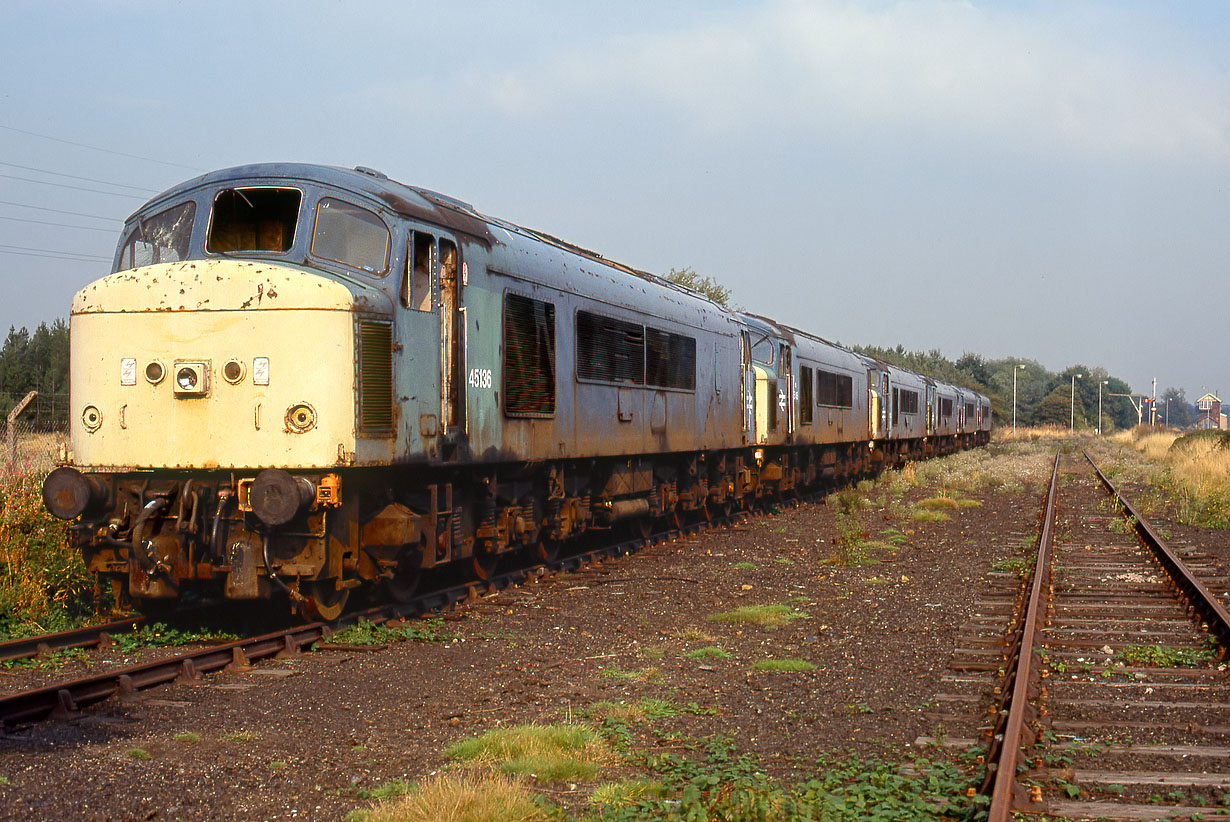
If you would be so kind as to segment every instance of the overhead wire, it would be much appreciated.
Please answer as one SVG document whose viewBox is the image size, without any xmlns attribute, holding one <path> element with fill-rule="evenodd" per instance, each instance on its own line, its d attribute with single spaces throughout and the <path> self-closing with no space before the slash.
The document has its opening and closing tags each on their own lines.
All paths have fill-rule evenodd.
<svg viewBox="0 0 1230 822">
<path fill-rule="evenodd" d="M 112 234 L 116 233 L 113 228 L 107 228 L 75 225 L 23 218 L 11 217 L 0 214 L 0 220 L 26 223 L 50 226 L 62 228 L 82 230 L 90 230 Z"/>
<path fill-rule="evenodd" d="M 23 208 L 27 208 L 68 215 L 118 222 L 118 218 L 52 208 L 25 203 L 4 200 L 0 200 L 0 204 Z"/>
<path fill-rule="evenodd" d="M 29 178 L 4 173 L 0 173 L 0 177 L 32 183 L 94 193 L 140 200 L 145 198 L 138 195 L 119 192 L 115 192 L 78 186 L 67 184 Z"/>
<path fill-rule="evenodd" d="M 156 190 L 131 185 L 75 175 L 22 165 L 6 161 L 0 161 L 0 165 L 8 166 L 14 168 L 87 182 L 97 183 L 114 187 L 130 189 L 147 194 L 155 194 Z"/>
<path fill-rule="evenodd" d="M 12 245 L 0 244 L 0 253 L 12 254 L 22 256 L 42 257 L 71 260 L 82 262 L 109 262 L 110 258 L 94 255 L 80 254 L 51 249 L 46 249 Z"/>
<path fill-rule="evenodd" d="M 158 164 L 201 172 L 207 170 L 196 167 L 113 150 L 43 134 L 19 128 L 4 124 L 0 124 L 1 129 L 64 144 L 92 150 L 100 152 Z"/>
</svg>

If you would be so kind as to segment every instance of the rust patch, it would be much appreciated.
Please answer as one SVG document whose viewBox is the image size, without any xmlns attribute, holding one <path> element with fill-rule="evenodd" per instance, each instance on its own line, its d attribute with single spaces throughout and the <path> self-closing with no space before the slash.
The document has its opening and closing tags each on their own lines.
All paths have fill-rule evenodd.
<svg viewBox="0 0 1230 822">
<path fill-rule="evenodd" d="M 423 193 L 415 191 L 433 206 L 429 208 L 424 208 L 392 192 L 372 192 L 399 214 L 444 226 L 456 232 L 468 235 L 477 240 L 489 249 L 495 244 L 495 237 L 491 232 L 489 223 L 475 214 L 467 213 L 454 206 L 433 201 Z"/>
</svg>

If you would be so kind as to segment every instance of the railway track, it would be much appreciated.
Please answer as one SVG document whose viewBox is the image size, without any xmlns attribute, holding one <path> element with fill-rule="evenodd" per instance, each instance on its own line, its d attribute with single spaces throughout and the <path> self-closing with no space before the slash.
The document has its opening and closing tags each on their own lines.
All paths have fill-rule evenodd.
<svg viewBox="0 0 1230 822">
<path fill-rule="evenodd" d="M 48 655 L 55 651 L 77 648 L 104 648 L 108 646 L 112 635 L 130 632 L 138 628 L 146 622 L 144 617 L 134 617 L 66 631 L 10 640 L 0 642 L 0 662 L 34 658 Z"/>
<path fill-rule="evenodd" d="M 986 601 L 983 624 L 971 626 L 965 651 L 954 656 L 949 682 L 985 683 L 992 664 L 1002 673 L 996 691 L 998 701 L 982 723 L 989 742 L 984 793 L 990 800 L 990 822 L 1012 819 L 1012 813 L 1029 812 L 1070 819 L 1230 819 L 1230 681 L 1225 666 L 1230 617 L 1218 599 L 1230 589 L 1230 582 L 1194 551 L 1184 558 L 1161 538 L 1089 459 L 1057 456 L 1038 541 L 1038 557 L 1014 609 L 1015 623 L 998 650 L 987 640 L 988 625 L 1010 608 L 1004 597 L 993 595 Z M 968 693 L 948 695 L 954 704 L 978 700 Z"/>
<path fill-rule="evenodd" d="M 621 540 L 546 562 L 491 575 L 487 580 L 471 581 L 439 588 L 400 604 L 385 605 L 345 615 L 332 623 L 317 622 L 176 654 L 0 697 L 0 727 L 70 717 L 90 706 L 114 697 L 128 698 L 144 690 L 177 681 L 198 678 L 224 669 L 243 670 L 262 659 L 293 657 L 338 630 L 364 620 L 376 624 L 444 612 L 458 604 L 553 573 L 577 570 L 598 561 L 630 555 L 649 545 L 731 522 L 743 514 L 737 513 L 732 516 L 681 525 L 644 537 Z M 12 659 L 33 656 L 55 647 L 96 647 L 106 642 L 105 634 L 131 629 L 135 621 L 127 620 L 63 634 L 47 635 L 0 645 L 0 653 L 9 645 Z"/>
</svg>

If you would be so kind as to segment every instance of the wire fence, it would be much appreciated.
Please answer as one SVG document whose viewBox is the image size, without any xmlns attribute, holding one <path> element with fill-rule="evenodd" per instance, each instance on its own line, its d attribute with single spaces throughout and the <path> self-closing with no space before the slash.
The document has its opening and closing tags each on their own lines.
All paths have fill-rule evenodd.
<svg viewBox="0 0 1230 822">
<path fill-rule="evenodd" d="M 67 443 L 67 395 L 40 394 L 29 401 L 15 417 L 0 416 L 0 471 L 7 475 L 26 475 L 48 472 L 54 467 Z M 3 395 L 0 400 L 12 400 L 6 403 L 11 411 L 26 398 L 20 396 L 13 400 L 11 395 Z"/>
</svg>

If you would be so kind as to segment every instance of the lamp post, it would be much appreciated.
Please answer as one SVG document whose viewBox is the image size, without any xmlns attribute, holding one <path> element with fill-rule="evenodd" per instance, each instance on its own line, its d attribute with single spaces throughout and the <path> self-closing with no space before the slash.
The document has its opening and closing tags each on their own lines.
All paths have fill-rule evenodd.
<svg viewBox="0 0 1230 822">
<path fill-rule="evenodd" d="M 1016 407 L 1017 391 L 1017 374 L 1018 370 L 1022 370 L 1027 366 L 1024 364 L 1015 364 L 1013 371 L 1013 433 L 1015 437 L 1017 426 Z"/>
<path fill-rule="evenodd" d="M 1108 385 L 1109 380 L 1101 380 L 1099 384 L 1098 411 L 1098 419 L 1097 432 L 1098 436 L 1101 436 L 1103 431 L 1102 426 L 1103 419 L 1102 418 L 1102 385 Z"/>
<path fill-rule="evenodd" d="M 1169 399 L 1164 397 L 1163 402 L 1165 403 L 1164 420 L 1164 427 L 1168 428 L 1168 421 Z"/>
<path fill-rule="evenodd" d="M 1078 378 L 1083 378 L 1083 374 L 1073 374 L 1071 382 L 1070 413 L 1070 433 L 1074 431 L 1074 400 L 1075 380 Z"/>
</svg>

